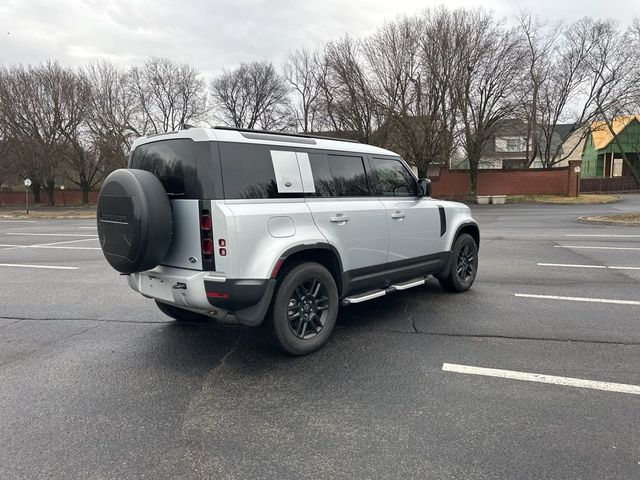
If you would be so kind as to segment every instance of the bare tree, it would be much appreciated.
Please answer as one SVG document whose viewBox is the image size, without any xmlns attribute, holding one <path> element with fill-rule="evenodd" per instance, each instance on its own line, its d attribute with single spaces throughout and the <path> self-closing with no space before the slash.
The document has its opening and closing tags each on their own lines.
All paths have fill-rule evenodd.
<svg viewBox="0 0 640 480">
<path fill-rule="evenodd" d="M 36 66 L 4 68 L 0 74 L 0 118 L 17 164 L 15 169 L 24 177 L 31 177 L 33 182 L 32 186 L 36 200 L 40 202 L 40 189 L 44 187 L 47 191 L 49 203 L 53 205 L 53 193 L 55 182 L 63 156 L 63 142 L 64 132 L 72 128 L 78 122 L 77 107 L 66 93 L 72 87 L 77 78 L 74 71 L 61 67 L 56 61 Z"/>
<path fill-rule="evenodd" d="M 637 183 L 640 184 L 640 171 L 630 160 L 620 139 L 619 134 L 614 128 L 613 124 L 617 116 L 628 113 L 630 109 L 636 106 L 635 101 L 640 91 L 637 71 L 640 66 L 635 50 L 629 47 L 633 44 L 632 30 L 621 32 L 613 21 L 594 22 L 591 32 L 597 40 L 594 49 L 589 57 L 588 66 L 590 74 L 594 76 L 599 85 L 593 97 L 597 112 L 603 122 L 605 127 L 611 135 L 620 155 L 634 177 Z"/>
<path fill-rule="evenodd" d="M 154 58 L 148 60 L 141 66 L 132 68 L 130 74 L 130 80 L 132 91 L 136 98 L 140 111 L 140 117 L 135 128 L 135 133 L 139 135 L 152 134 L 178 130 L 188 124 L 200 122 L 207 112 L 206 92 L 204 83 L 196 69 L 186 64 L 179 64 L 165 58 Z"/>
<path fill-rule="evenodd" d="M 428 11 L 421 17 L 405 17 L 382 27 L 367 40 L 364 48 L 372 78 L 374 97 L 385 112 L 389 127 L 387 145 L 400 151 L 407 161 L 416 167 L 420 176 L 426 176 L 430 164 L 446 164 L 453 149 L 453 134 L 456 120 L 455 106 L 451 101 L 451 93 L 455 56 L 460 38 L 456 33 L 457 15 L 443 8 L 433 11 Z"/>
<path fill-rule="evenodd" d="M 272 64 L 267 62 L 255 62 L 247 64 L 243 63 L 234 70 L 226 70 L 219 76 L 211 81 L 210 86 L 211 97 L 216 117 L 225 124 L 239 128 L 260 128 L 266 130 L 285 130 L 291 127 L 290 111 L 287 97 L 289 90 L 285 79 L 277 73 Z"/>
<path fill-rule="evenodd" d="M 69 83 L 63 94 L 65 102 L 68 106 L 69 121 L 62 130 L 61 149 L 64 161 L 61 169 L 68 180 L 80 187 L 82 194 L 82 203 L 87 205 L 89 198 L 89 192 L 103 179 L 106 167 L 105 158 L 101 153 L 100 147 L 108 137 L 102 135 L 105 131 L 97 131 L 91 128 L 92 124 L 87 120 L 92 117 L 96 99 L 91 85 L 85 76 L 77 74 Z"/>
<path fill-rule="evenodd" d="M 525 71 L 522 67 L 525 57 L 522 39 L 515 30 L 502 27 L 492 15 L 482 10 L 462 11 L 464 18 L 461 31 L 466 35 L 467 43 L 465 48 L 460 48 L 458 64 L 461 68 L 458 77 L 455 94 L 460 114 L 462 133 L 462 146 L 466 153 L 469 163 L 471 186 L 471 193 L 475 195 L 477 188 L 477 174 L 481 158 L 484 150 L 502 121 L 510 117 L 522 101 L 524 94 L 521 87 Z"/>
<path fill-rule="evenodd" d="M 354 139 L 366 143 L 381 145 L 385 144 L 387 127 L 384 115 L 375 99 L 371 83 L 366 71 L 362 55 L 362 46 L 360 42 L 346 36 L 340 40 L 331 42 L 325 47 L 322 58 L 322 67 L 319 77 L 322 94 L 322 106 L 328 120 L 329 128 L 336 132 L 345 132 Z"/>
<path fill-rule="evenodd" d="M 294 101 L 292 105 L 298 131 L 312 132 L 320 128 L 321 118 L 321 90 L 319 81 L 320 63 L 319 53 L 301 49 L 290 53 L 283 67 L 284 76 L 292 87 L 294 94 Z"/>
<path fill-rule="evenodd" d="M 107 61 L 91 63 L 79 72 L 90 87 L 91 92 L 88 107 L 85 113 L 87 126 L 91 132 L 93 144 L 100 145 L 100 151 L 111 152 L 105 160 L 112 168 L 124 167 L 126 160 L 126 153 L 131 147 L 134 139 L 144 134 L 145 119 L 141 114 L 142 109 L 133 90 L 129 85 L 132 76 L 130 72 Z"/>
</svg>

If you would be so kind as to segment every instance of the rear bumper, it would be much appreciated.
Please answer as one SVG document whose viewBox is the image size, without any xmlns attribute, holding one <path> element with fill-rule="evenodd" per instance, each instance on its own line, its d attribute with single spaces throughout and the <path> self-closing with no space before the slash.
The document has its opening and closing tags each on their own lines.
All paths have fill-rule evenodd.
<svg viewBox="0 0 640 480">
<path fill-rule="evenodd" d="M 128 275 L 127 279 L 130 287 L 147 297 L 183 308 L 212 316 L 216 316 L 219 312 L 230 313 L 235 317 L 231 322 L 251 326 L 259 325 L 267 313 L 275 287 L 275 279 L 227 279 L 223 273 L 195 271 L 170 267 L 159 266 L 152 270 Z"/>
</svg>

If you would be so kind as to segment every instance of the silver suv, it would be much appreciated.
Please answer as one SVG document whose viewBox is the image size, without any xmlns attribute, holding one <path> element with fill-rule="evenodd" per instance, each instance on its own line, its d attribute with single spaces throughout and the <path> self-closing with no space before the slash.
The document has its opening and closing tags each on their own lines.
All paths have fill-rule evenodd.
<svg viewBox="0 0 640 480">
<path fill-rule="evenodd" d="M 130 287 L 154 300 L 162 312 L 179 321 L 217 320 L 251 326 L 265 324 L 276 343 L 290 354 L 306 354 L 324 345 L 334 328 L 339 306 L 354 304 L 424 284 L 427 276 L 434 275 L 446 290 L 460 292 L 471 288 L 478 266 L 479 229 L 466 205 L 432 199 L 430 180 L 417 178 L 396 153 L 369 145 L 321 137 L 224 128 L 202 129 L 197 128 L 138 139 L 134 144 L 127 169 L 117 170 L 108 176 L 101 189 L 97 211 L 98 234 L 105 257 L 114 269 L 127 276 Z"/>
</svg>

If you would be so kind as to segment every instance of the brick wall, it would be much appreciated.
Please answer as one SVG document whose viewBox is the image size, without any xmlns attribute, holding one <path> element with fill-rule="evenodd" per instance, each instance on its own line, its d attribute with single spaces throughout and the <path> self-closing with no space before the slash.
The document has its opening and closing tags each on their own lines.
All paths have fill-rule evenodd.
<svg viewBox="0 0 640 480">
<path fill-rule="evenodd" d="M 502 170 L 495 169 L 479 170 L 477 187 L 478 195 L 512 195 L 545 194 L 566 195 L 575 196 L 579 183 L 578 178 L 579 174 L 573 170 L 581 163 L 572 161 L 569 167 L 549 169 L 524 169 Z M 443 168 L 440 172 L 439 177 L 432 178 L 433 196 L 437 198 L 462 198 L 469 194 L 470 188 L 469 170 L 450 170 Z"/>
<path fill-rule="evenodd" d="M 56 189 L 54 192 L 54 201 L 57 206 L 68 205 L 82 205 L 82 191 L 78 190 L 65 190 L 64 195 L 62 190 Z M 21 206 L 25 204 L 25 192 L 15 191 L 13 192 L 0 192 L 0 205 L 17 205 Z M 98 192 L 89 192 L 89 203 L 95 204 L 97 201 Z M 48 201 L 48 196 L 44 189 L 41 193 L 41 198 L 42 204 L 46 204 Z M 34 202 L 33 193 L 29 192 L 29 204 L 33 206 Z"/>
</svg>

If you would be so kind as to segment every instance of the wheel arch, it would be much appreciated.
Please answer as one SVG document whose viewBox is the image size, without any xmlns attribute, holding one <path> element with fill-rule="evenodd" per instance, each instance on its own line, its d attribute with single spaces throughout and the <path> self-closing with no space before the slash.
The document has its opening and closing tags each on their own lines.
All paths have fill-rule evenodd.
<svg viewBox="0 0 640 480">
<path fill-rule="evenodd" d="M 299 245 L 290 248 L 283 253 L 275 264 L 271 274 L 271 278 L 280 279 L 295 265 L 305 262 L 315 262 L 320 264 L 327 268 L 332 275 L 337 285 L 339 297 L 342 294 L 343 284 L 342 280 L 343 266 L 339 253 L 335 247 L 327 243 L 316 243 L 307 245 Z"/>
<path fill-rule="evenodd" d="M 449 250 L 451 250 L 457 239 L 463 234 L 469 234 L 474 240 L 479 251 L 480 243 L 480 234 L 478 225 L 474 222 L 464 222 L 457 227 L 456 232 L 453 237 L 451 243 Z"/>
</svg>

